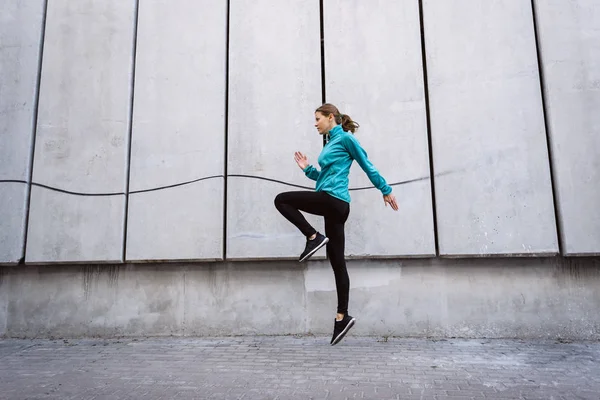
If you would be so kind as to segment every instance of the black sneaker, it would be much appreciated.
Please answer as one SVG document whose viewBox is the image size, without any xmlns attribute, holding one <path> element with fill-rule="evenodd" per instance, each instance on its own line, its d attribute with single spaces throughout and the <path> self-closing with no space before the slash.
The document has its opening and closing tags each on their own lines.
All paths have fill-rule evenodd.
<svg viewBox="0 0 600 400">
<path fill-rule="evenodd" d="M 356 320 L 353 316 L 345 315 L 343 319 L 340 321 L 335 320 L 334 326 L 334 330 L 331 342 L 331 345 L 334 345 L 340 342 L 351 328 L 352 328 Z"/>
<path fill-rule="evenodd" d="M 303 262 L 311 256 L 318 250 L 326 244 L 330 240 L 324 236 L 319 233 L 318 232 L 313 240 L 307 240 L 306 246 L 304 252 L 300 255 L 299 262 Z"/>
</svg>

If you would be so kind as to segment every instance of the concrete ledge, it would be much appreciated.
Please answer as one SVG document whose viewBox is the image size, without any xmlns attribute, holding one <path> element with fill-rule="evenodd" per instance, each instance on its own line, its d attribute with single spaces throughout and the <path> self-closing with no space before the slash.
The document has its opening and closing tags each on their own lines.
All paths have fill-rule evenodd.
<svg viewBox="0 0 600 400">
<path fill-rule="evenodd" d="M 183 336 L 330 334 L 336 303 L 334 279 L 328 261 L 313 261 L 305 265 L 289 261 L 180 264 L 158 264 L 15 266 L 0 268 L 0 334 L 4 337 L 60 337 Z M 359 319 L 353 334 L 369 336 L 492 338 L 537 338 L 600 339 L 600 258 L 573 258 L 538 258 L 348 260 L 351 282 L 350 313 Z"/>
</svg>

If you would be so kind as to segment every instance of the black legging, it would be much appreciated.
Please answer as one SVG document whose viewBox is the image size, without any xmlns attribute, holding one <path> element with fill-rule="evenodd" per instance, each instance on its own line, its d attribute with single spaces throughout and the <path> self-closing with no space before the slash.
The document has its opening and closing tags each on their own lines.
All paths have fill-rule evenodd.
<svg viewBox="0 0 600 400">
<path fill-rule="evenodd" d="M 275 197 L 275 206 L 283 216 L 295 225 L 307 238 L 317 232 L 308 222 L 300 211 L 323 216 L 325 220 L 325 234 L 329 239 L 326 249 L 334 272 L 338 299 L 338 313 L 348 314 L 349 282 L 349 278 L 344 257 L 345 243 L 344 225 L 349 215 L 349 203 L 331 196 L 324 192 L 295 191 L 281 193 Z"/>
</svg>

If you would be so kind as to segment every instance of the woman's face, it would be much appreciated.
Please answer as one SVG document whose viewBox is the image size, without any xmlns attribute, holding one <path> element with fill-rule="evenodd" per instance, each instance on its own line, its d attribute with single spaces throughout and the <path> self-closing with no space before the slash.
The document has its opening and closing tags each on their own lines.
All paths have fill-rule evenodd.
<svg viewBox="0 0 600 400">
<path fill-rule="evenodd" d="M 321 112 L 317 111 L 316 113 L 315 111 L 315 126 L 320 134 L 325 134 L 330 131 L 333 127 L 334 125 L 334 121 L 333 114 L 330 114 L 329 117 L 325 117 Z"/>
</svg>

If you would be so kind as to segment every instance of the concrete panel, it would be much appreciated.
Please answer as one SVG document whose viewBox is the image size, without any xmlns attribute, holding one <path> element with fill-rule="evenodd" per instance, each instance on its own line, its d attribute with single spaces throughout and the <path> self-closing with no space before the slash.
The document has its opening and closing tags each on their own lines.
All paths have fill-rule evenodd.
<svg viewBox="0 0 600 400">
<path fill-rule="evenodd" d="M 545 78 L 546 115 L 553 158 L 553 173 L 561 232 L 562 251 L 566 255 L 600 254 L 600 166 L 600 62 L 600 3 L 593 0 L 570 2 L 550 0 L 535 2 L 541 60 Z"/>
<path fill-rule="evenodd" d="M 169 189 L 130 195 L 129 202 L 127 250 L 126 259 L 130 261 L 148 260 L 205 259 L 219 260 L 223 258 L 223 209 L 224 205 L 223 188 L 223 177 Z"/>
<path fill-rule="evenodd" d="M 89 194 L 123 193 L 125 189 L 134 21 L 135 1 L 100 1 L 88 0 L 75 2 L 59 0 L 48 4 L 43 66 L 42 70 L 38 124 L 34 161 L 33 182 L 72 192 Z M 123 237 L 124 208 L 115 211 L 116 206 L 123 205 L 124 196 L 102 197 L 50 193 L 40 190 L 33 191 L 26 260 L 39 261 L 67 261 L 58 255 L 68 255 L 68 261 L 100 261 L 120 260 L 122 256 L 122 243 L 115 243 L 115 237 Z M 66 247 L 59 239 L 66 235 L 77 240 L 75 252 L 47 251 Z M 111 229 L 106 235 L 95 235 L 107 226 Z M 53 202 L 53 208 L 47 209 L 49 199 Z"/>
<path fill-rule="evenodd" d="M 341 112 L 349 115 L 360 123 L 361 127 L 356 134 L 374 164 L 389 184 L 424 178 L 425 180 L 393 187 L 401 210 L 396 213 L 384 205 L 381 192 L 374 188 L 367 190 L 351 192 L 351 211 L 346 230 L 346 254 L 357 256 L 428 256 L 435 255 L 431 186 L 428 178 L 430 174 L 418 0 L 382 0 L 371 2 L 334 0 L 324 2 L 326 92 L 328 101 L 337 105 Z M 355 162 L 350 174 L 350 188 L 373 187 L 365 174 Z"/>
<path fill-rule="evenodd" d="M 590 259 L 577 263 L 570 263 L 566 260 L 516 258 L 511 259 L 463 260 L 409 260 L 400 262 L 384 261 L 352 261 L 348 262 L 350 279 L 349 313 L 358 319 L 351 335 L 373 335 L 407 337 L 461 337 L 514 338 L 598 337 L 600 321 L 594 308 L 600 306 L 600 289 L 596 286 L 600 280 L 598 262 Z M 308 265 L 305 279 L 307 312 L 307 330 L 315 334 L 331 334 L 337 301 L 333 273 L 326 263 L 313 263 Z"/>
<path fill-rule="evenodd" d="M 3 3 L 0 18 L 0 171 L 0 263 L 15 263 L 23 256 L 27 194 L 27 187 L 25 183 L 13 183 L 1 182 L 8 180 L 29 181 L 29 170 L 33 131 L 41 35 L 44 9 L 44 0 L 26 1 L 7 0 Z"/>
<path fill-rule="evenodd" d="M 182 333 L 183 303 L 183 272 L 179 270 L 146 268 L 143 273 L 137 269 L 120 266 L 98 266 L 66 267 L 45 266 L 24 269 L 24 273 L 11 277 L 10 296 L 8 307 L 7 335 L 20 337 L 49 336 L 69 337 L 86 336 L 140 336 L 152 334 L 163 335 Z M 23 297 L 21 293 L 30 293 Z"/>
<path fill-rule="evenodd" d="M 6 335 L 8 311 L 8 290 L 9 284 L 8 279 L 9 277 L 7 273 L 5 268 L 1 268 L 0 271 L 0 337 L 4 337 Z"/>
<path fill-rule="evenodd" d="M 0 333 L 2 325 L 2 302 L 7 301 L 6 337 L 69 337 L 86 336 L 117 337 L 121 336 L 306 334 L 331 335 L 336 302 L 333 274 L 327 261 L 311 262 L 300 269 L 295 261 L 184 264 L 175 263 L 95 266 L 59 265 L 0 268 Z M 349 311 L 358 321 L 350 335 L 429 337 L 545 338 L 600 339 L 600 260 L 589 258 L 565 259 L 559 258 L 491 258 L 463 260 L 434 259 L 384 260 L 352 260 L 348 262 L 351 285 Z"/>
<path fill-rule="evenodd" d="M 27 192 L 27 185 L 19 183 L 0 183 L 0 264 L 13 264 L 18 262 L 23 257 L 25 222 L 25 215 Z"/>
<path fill-rule="evenodd" d="M 233 0 L 230 4 L 230 49 L 228 133 L 228 174 L 254 176 L 314 188 L 314 181 L 308 180 L 294 162 L 294 151 L 303 151 L 314 164 L 322 147 L 322 140 L 314 127 L 314 111 L 321 103 L 320 26 L 318 1 L 295 0 L 283 2 L 261 0 L 252 2 Z M 298 189 L 282 184 L 244 177 L 230 177 L 228 181 L 227 216 L 227 258 L 242 258 L 298 257 L 304 246 L 303 235 L 279 214 L 272 203 L 278 192 Z M 294 240 L 283 239 L 294 234 Z M 318 255 L 324 255 L 325 250 L 321 250 Z"/>
<path fill-rule="evenodd" d="M 304 306 L 304 278 L 302 269 L 292 268 L 277 269 L 272 265 L 236 265 L 213 264 L 193 265 L 168 264 L 124 266 L 56 266 L 30 267 L 20 274 L 10 276 L 10 285 L 4 292 L 9 292 L 7 334 L 11 336 L 32 337 L 62 336 L 66 337 L 89 336 L 111 337 L 115 336 L 178 335 L 228 335 L 235 331 L 239 334 L 297 334 L 305 331 L 305 317 L 303 312 L 290 312 L 290 304 L 301 310 Z M 252 297 L 261 292 L 260 298 Z"/>
<path fill-rule="evenodd" d="M 305 304 L 304 281 L 304 271 L 294 263 L 238 263 L 209 265 L 208 268 L 190 268 L 185 273 L 185 335 L 195 336 L 242 335 L 300 334 L 306 331 L 306 318 L 302 310 Z"/>
<path fill-rule="evenodd" d="M 518 0 L 498 2 L 425 0 L 423 4 L 430 103 L 434 174 L 446 174 L 435 179 L 436 203 L 440 255 L 536 254 L 555 254 L 558 249 L 555 218 L 532 16 L 531 3 Z"/>
<path fill-rule="evenodd" d="M 121 227 L 123 223 L 124 196 L 102 196 L 86 197 L 74 196 L 33 186 L 30 214 L 30 226 L 28 232 L 28 240 L 26 258 L 26 262 L 37 263 L 44 263 L 56 261 L 67 262 L 79 262 L 86 260 L 117 262 L 122 260 L 122 253 L 123 239 Z"/>
<path fill-rule="evenodd" d="M 194 183 L 192 188 L 166 189 L 161 193 L 152 192 L 133 195 L 129 202 L 127 253 L 127 260 L 180 259 L 221 259 L 223 255 L 223 213 L 225 133 L 225 109 L 227 10 L 227 2 L 182 0 L 170 1 L 153 0 L 141 2 L 139 10 L 132 145 L 130 190 L 135 191 L 167 186 L 213 176 L 222 177 Z"/>
</svg>

